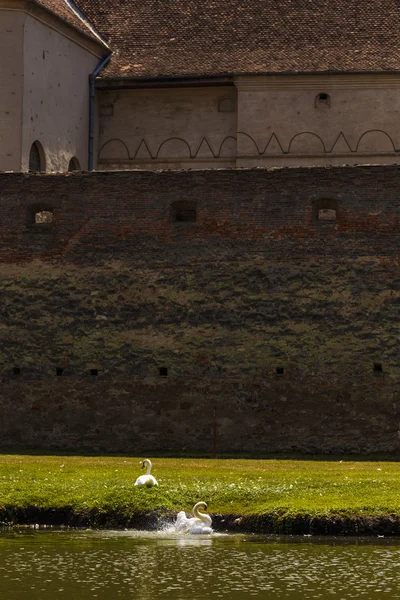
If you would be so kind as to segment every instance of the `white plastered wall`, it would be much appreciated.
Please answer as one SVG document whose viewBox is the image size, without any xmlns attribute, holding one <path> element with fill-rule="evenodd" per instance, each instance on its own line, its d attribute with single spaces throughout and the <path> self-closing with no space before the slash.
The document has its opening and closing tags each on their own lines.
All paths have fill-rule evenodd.
<svg viewBox="0 0 400 600">
<path fill-rule="evenodd" d="M 236 154 L 236 89 L 232 86 L 201 87 L 106 91 L 99 91 L 100 132 L 99 139 L 100 152 L 98 169 L 129 169 L 136 168 L 155 169 L 206 168 L 235 166 Z"/>
<path fill-rule="evenodd" d="M 0 171 L 19 171 L 21 166 L 22 97 L 23 75 L 23 34 L 24 14 L 19 11 L 6 9 L 0 6 L 0 133 Z"/>
<path fill-rule="evenodd" d="M 368 163 L 373 164 L 389 164 L 399 162 L 400 134 L 399 124 L 400 114 L 400 77 L 396 75 L 337 75 L 238 77 L 236 83 L 238 90 L 238 153 L 237 166 L 302 166 Z M 328 101 L 319 103 L 317 97 L 321 93 L 329 96 Z"/>
<path fill-rule="evenodd" d="M 28 170 L 30 147 L 37 139 L 43 147 L 46 159 L 46 171 L 67 171 L 69 162 L 72 156 L 77 158 L 82 169 L 87 169 L 89 104 L 89 76 L 99 62 L 99 57 L 82 46 L 63 32 L 57 30 L 50 24 L 42 22 L 36 17 L 27 14 L 24 29 L 24 81 L 23 104 L 22 170 Z"/>
</svg>

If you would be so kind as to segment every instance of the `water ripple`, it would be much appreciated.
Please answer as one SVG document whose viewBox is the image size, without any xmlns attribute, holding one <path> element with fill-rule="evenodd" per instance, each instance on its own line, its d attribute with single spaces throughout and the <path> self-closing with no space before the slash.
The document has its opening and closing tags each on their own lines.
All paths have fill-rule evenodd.
<svg viewBox="0 0 400 600">
<path fill-rule="evenodd" d="M 225 598 L 240 600 L 257 597 L 275 600 L 301 600 L 329 598 L 336 600 L 348 600 L 356 598 L 375 600 L 400 598 L 400 540 L 369 540 L 368 544 L 360 540 L 315 540 L 308 538 L 287 539 L 268 537 L 223 535 L 199 536 L 177 536 L 167 531 L 160 532 L 100 532 L 86 531 L 36 532 L 16 531 L 0 535 L 0 573 L 1 591 L 7 589 L 6 600 L 56 600 L 60 599 L 83 600 L 113 600 L 117 598 L 140 600 L 155 600 L 167 598 L 173 600 L 203 600 L 209 598 Z"/>
</svg>

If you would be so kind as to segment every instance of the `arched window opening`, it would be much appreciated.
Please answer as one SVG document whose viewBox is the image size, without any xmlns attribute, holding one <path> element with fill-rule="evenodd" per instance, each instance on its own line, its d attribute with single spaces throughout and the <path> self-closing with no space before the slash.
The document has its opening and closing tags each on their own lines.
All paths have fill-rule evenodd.
<svg viewBox="0 0 400 600">
<path fill-rule="evenodd" d="M 325 222 L 328 223 L 336 222 L 338 215 L 338 210 L 337 201 L 334 199 L 329 199 L 323 198 L 315 201 L 314 204 L 314 212 L 316 220 L 323 223 Z"/>
<path fill-rule="evenodd" d="M 35 212 L 34 215 L 34 223 L 37 224 L 51 224 L 53 221 L 53 212 L 49 210 L 40 210 L 42 211 Z"/>
<path fill-rule="evenodd" d="M 29 161 L 29 172 L 41 172 L 45 171 L 45 160 L 44 153 L 43 149 L 41 145 L 37 140 L 32 145 L 30 150 Z"/>
<path fill-rule="evenodd" d="M 76 157 L 72 157 L 69 162 L 68 171 L 71 172 L 75 171 L 79 171 L 81 170 L 79 161 L 78 160 Z"/>
<path fill-rule="evenodd" d="M 330 96 L 326 93 L 321 93 L 316 96 L 315 103 L 315 107 L 317 108 L 321 107 L 322 108 L 331 106 L 331 100 Z"/>
<path fill-rule="evenodd" d="M 195 223 L 197 219 L 196 203 L 190 201 L 177 201 L 171 205 L 171 216 L 173 222 L 182 223 Z"/>
</svg>

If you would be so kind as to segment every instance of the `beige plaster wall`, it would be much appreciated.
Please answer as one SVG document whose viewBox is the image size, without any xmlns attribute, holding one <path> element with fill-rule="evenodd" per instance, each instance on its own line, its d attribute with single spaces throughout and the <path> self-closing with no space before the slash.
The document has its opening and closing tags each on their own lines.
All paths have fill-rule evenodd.
<svg viewBox="0 0 400 600">
<path fill-rule="evenodd" d="M 138 168 L 160 169 L 165 168 L 206 168 L 235 166 L 236 152 L 236 89 L 232 86 L 220 87 L 151 89 L 108 91 L 99 92 L 100 123 L 99 146 L 99 169 L 121 168 L 125 169 Z"/>
<path fill-rule="evenodd" d="M 237 166 L 327 165 L 364 163 L 385 164 L 395 163 L 399 161 L 398 150 L 400 146 L 400 130 L 398 125 L 400 116 L 400 77 L 388 75 L 343 75 L 339 76 L 254 77 L 238 77 L 236 83 L 238 90 L 238 155 Z M 319 103 L 315 100 L 321 92 L 330 95 L 328 104 Z"/>
<path fill-rule="evenodd" d="M 24 85 L 22 155 L 22 170 L 28 170 L 29 154 L 32 143 L 37 140 L 42 144 L 46 158 L 46 171 L 66 171 L 71 157 L 76 156 L 82 169 L 87 169 L 88 139 L 89 76 L 99 61 L 99 57 L 60 31 L 28 14 L 25 21 L 24 30 Z"/>
<path fill-rule="evenodd" d="M 24 14 L 18 11 L 8 9 L 0 6 L 0 137 L 0 171 L 20 170 L 21 158 L 21 127 L 22 105 L 23 68 L 23 32 Z"/>
</svg>

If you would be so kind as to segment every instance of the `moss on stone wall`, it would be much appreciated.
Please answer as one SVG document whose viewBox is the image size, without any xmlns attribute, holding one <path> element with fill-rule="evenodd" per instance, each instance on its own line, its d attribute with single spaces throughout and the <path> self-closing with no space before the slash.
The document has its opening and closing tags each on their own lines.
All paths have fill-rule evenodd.
<svg viewBox="0 0 400 600">
<path fill-rule="evenodd" d="M 370 373 L 374 362 L 381 363 L 386 377 L 396 379 L 399 375 L 397 343 L 399 331 L 397 321 L 400 304 L 400 290 L 391 288 L 394 265 L 382 265 L 379 260 L 340 260 L 334 265 L 313 259 L 297 264 L 271 263 L 261 256 L 250 261 L 206 263 L 170 268 L 135 269 L 134 264 L 110 262 L 89 268 L 35 263 L 18 267 L 0 266 L 0 299 L 2 308 L 0 328 L 0 358 L 4 372 L 16 365 L 41 377 L 51 373 L 59 362 L 66 363 L 71 371 L 83 372 L 89 363 L 96 363 L 103 371 L 123 370 L 142 375 L 156 375 L 158 366 L 167 366 L 175 376 L 185 376 L 214 367 L 227 374 L 245 372 L 260 375 L 281 366 L 290 371 L 321 372 L 326 376 Z"/>
<path fill-rule="evenodd" d="M 340 258 L 334 261 L 314 256 L 302 261 L 272 261 L 258 254 L 251 258 L 193 263 L 174 267 L 156 264 L 144 269 L 133 262 L 109 260 L 86 267 L 64 262 L 48 263 L 35 262 L 18 266 L 0 265 L 0 356 L 2 379 L 0 433 L 3 445 L 20 446 L 105 449 L 110 450 L 174 449 L 211 450 L 214 406 L 217 412 L 218 448 L 233 451 L 294 450 L 315 451 L 396 450 L 399 445 L 398 424 L 400 404 L 398 351 L 400 290 L 395 286 L 397 263 L 368 258 Z M 159 368 L 168 368 L 168 377 L 161 377 Z"/>
</svg>

